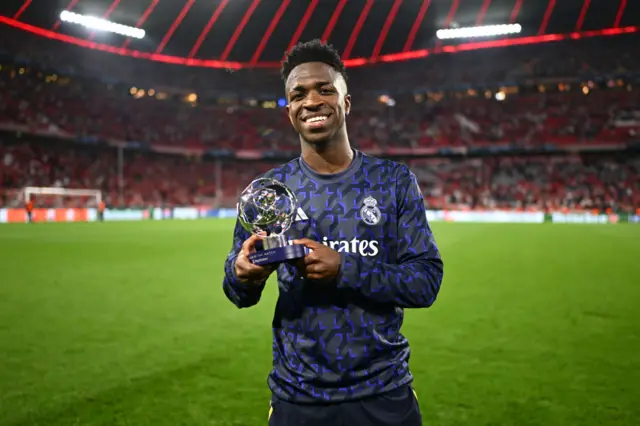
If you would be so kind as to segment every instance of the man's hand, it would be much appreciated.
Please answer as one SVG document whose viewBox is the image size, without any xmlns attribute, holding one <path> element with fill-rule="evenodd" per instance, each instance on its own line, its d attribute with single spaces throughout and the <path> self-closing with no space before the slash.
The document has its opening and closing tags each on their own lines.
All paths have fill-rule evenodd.
<svg viewBox="0 0 640 426">
<path fill-rule="evenodd" d="M 341 258 L 339 253 L 331 248 L 320 243 L 306 238 L 294 240 L 292 244 L 302 244 L 313 251 L 308 254 L 297 264 L 301 271 L 304 277 L 311 280 L 328 281 L 335 279 L 339 272 L 341 262 Z"/>
<path fill-rule="evenodd" d="M 240 281 L 246 283 L 250 283 L 261 284 L 266 280 L 275 269 L 275 265 L 271 265 L 259 266 L 252 263 L 248 258 L 248 256 L 256 251 L 255 244 L 263 238 L 257 235 L 253 235 L 244 242 L 235 262 L 235 272 Z"/>
</svg>

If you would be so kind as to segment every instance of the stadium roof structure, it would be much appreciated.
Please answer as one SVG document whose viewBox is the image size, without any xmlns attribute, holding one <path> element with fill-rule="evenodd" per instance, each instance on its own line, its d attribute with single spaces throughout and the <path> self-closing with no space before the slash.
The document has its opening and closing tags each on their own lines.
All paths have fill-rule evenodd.
<svg viewBox="0 0 640 426">
<path fill-rule="evenodd" d="M 254 67 L 278 67 L 285 51 L 299 41 L 320 38 L 334 45 L 342 54 L 348 67 L 381 61 L 388 62 L 424 57 L 430 54 L 553 41 L 564 39 L 637 32 L 640 28 L 640 1 L 622 0 L 2 0 L 0 7 L 0 22 L 46 37 L 99 50 L 162 62 L 195 66 L 235 69 Z M 76 25 L 60 21 L 60 12 L 65 11 L 101 17 L 121 24 L 145 29 L 146 35 L 143 39 L 128 38 L 117 34 L 95 31 Z M 435 36 L 437 29 L 512 23 L 522 24 L 522 32 L 516 35 L 466 40 L 438 40 Z"/>
</svg>

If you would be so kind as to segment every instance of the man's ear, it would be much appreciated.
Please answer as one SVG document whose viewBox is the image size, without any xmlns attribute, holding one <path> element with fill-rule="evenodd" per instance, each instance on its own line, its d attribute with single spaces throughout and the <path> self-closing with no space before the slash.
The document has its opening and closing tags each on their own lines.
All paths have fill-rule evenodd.
<svg viewBox="0 0 640 426">
<path fill-rule="evenodd" d="M 345 115 L 349 115 L 351 104 L 351 97 L 348 93 L 344 98 L 345 106 Z"/>
<path fill-rule="evenodd" d="M 288 117 L 292 125 L 294 125 L 293 119 L 291 118 L 290 111 L 290 106 L 288 103 L 285 107 L 287 113 L 287 117 Z"/>
</svg>

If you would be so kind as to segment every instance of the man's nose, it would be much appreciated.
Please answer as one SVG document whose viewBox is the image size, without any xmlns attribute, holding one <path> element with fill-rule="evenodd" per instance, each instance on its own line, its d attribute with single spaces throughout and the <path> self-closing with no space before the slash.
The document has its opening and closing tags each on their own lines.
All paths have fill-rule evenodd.
<svg viewBox="0 0 640 426">
<path fill-rule="evenodd" d="M 315 92 L 310 92 L 306 98 L 304 104 L 302 105 L 306 108 L 311 109 L 316 109 L 323 105 L 325 103 L 324 102 L 321 96 Z"/>
</svg>

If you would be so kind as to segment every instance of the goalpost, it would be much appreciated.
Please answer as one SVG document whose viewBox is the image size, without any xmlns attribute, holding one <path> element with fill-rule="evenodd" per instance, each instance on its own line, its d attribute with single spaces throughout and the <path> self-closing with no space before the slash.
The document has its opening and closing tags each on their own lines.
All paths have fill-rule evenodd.
<svg viewBox="0 0 640 426">
<path fill-rule="evenodd" d="M 74 189 L 55 187 L 25 187 L 23 190 L 24 199 L 26 203 L 30 200 L 32 195 L 47 195 L 77 197 L 90 197 L 95 198 L 96 206 L 102 201 L 102 193 L 100 190 L 90 189 Z"/>
<path fill-rule="evenodd" d="M 58 187 L 41 187 L 30 186 L 15 190 L 12 204 L 14 208 L 7 209 L 5 214 L 13 214 L 13 221 L 22 222 L 29 219 L 25 211 L 25 204 L 33 200 L 32 217 L 30 221 L 37 222 L 59 222 L 92 221 L 102 218 L 98 215 L 98 208 L 103 199 L 102 191 L 95 189 L 77 189 Z M 66 197 L 75 198 L 73 202 L 65 201 Z M 46 200 L 37 200 L 37 197 L 44 197 Z"/>
</svg>

